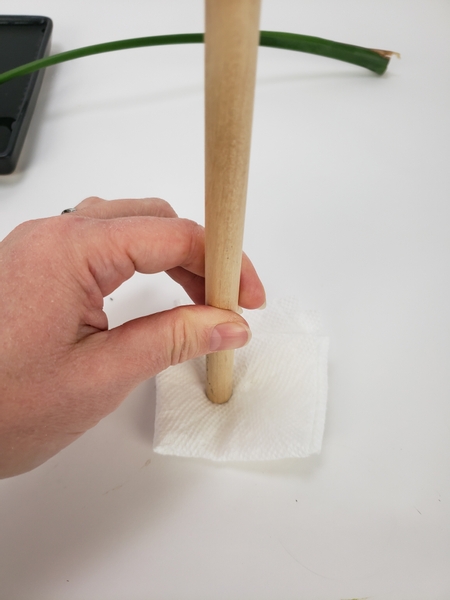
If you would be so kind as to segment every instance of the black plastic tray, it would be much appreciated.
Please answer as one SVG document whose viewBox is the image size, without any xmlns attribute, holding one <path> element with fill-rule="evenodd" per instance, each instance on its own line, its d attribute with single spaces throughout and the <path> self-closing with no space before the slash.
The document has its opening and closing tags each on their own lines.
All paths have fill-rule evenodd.
<svg viewBox="0 0 450 600">
<path fill-rule="evenodd" d="M 32 74 L 12 80 L 0 85 L 0 174 L 11 174 L 16 167 L 37 100 L 45 70 L 41 70 Z M 0 15 L 0 73 L 45 56 L 49 54 L 52 29 L 52 21 L 48 17 L 38 16 L 30 16 Z"/>
</svg>

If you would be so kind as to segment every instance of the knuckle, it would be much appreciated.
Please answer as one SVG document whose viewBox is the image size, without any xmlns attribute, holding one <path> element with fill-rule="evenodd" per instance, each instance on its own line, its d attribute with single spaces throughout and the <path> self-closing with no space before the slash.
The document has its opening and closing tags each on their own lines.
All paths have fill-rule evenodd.
<svg viewBox="0 0 450 600">
<path fill-rule="evenodd" d="M 90 196 L 85 199 L 77 205 L 77 209 L 90 207 L 91 206 L 101 203 L 106 202 L 106 200 L 96 196 Z"/>
<path fill-rule="evenodd" d="M 198 355 L 199 346 L 197 337 L 189 321 L 183 313 L 185 311 L 180 311 L 173 322 L 172 337 L 172 344 L 170 358 L 170 364 L 173 366 L 189 360 Z"/>
<path fill-rule="evenodd" d="M 185 226 L 190 230 L 189 241 L 189 245 L 187 249 L 184 265 L 187 269 L 193 263 L 197 261 L 199 254 L 204 253 L 204 228 L 196 222 L 189 220 L 183 219 Z"/>
<path fill-rule="evenodd" d="M 177 214 L 171 205 L 166 200 L 157 197 L 149 198 L 144 200 L 149 203 L 155 216 L 158 217 L 174 218 L 177 217 Z"/>
</svg>

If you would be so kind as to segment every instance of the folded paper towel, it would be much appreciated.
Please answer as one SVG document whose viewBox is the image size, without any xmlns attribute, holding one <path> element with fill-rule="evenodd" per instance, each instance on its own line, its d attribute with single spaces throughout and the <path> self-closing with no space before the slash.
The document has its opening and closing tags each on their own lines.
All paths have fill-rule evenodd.
<svg viewBox="0 0 450 600">
<path fill-rule="evenodd" d="M 190 457 L 198 457 L 222 461 L 246 461 L 280 459 L 290 457 L 304 457 L 321 451 L 326 411 L 328 338 L 324 335 L 320 319 L 316 313 L 302 311 L 297 300 L 284 299 L 272 303 L 262 311 L 246 311 L 244 315 L 252 330 L 252 340 L 247 346 L 235 352 L 234 387 L 233 396 L 227 404 L 215 405 L 209 401 L 204 393 L 206 373 L 204 357 L 169 368 L 156 377 L 157 397 L 154 442 L 154 449 L 156 453 Z"/>
</svg>

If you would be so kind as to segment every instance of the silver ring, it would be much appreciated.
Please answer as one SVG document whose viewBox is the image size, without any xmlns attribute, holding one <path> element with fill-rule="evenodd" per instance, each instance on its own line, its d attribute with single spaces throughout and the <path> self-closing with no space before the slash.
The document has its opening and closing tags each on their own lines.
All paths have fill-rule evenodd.
<svg viewBox="0 0 450 600">
<path fill-rule="evenodd" d="M 72 213 L 76 211 L 76 208 L 66 208 L 68 209 L 64 209 L 61 213 L 61 215 L 64 214 Z"/>
</svg>

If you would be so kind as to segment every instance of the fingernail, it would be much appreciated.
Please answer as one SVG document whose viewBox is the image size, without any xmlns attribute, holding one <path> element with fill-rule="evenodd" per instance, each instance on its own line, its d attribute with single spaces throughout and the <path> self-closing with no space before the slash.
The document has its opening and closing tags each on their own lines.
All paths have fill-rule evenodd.
<svg viewBox="0 0 450 600">
<path fill-rule="evenodd" d="M 264 302 L 258 309 L 258 310 L 262 310 L 266 308 L 267 304 L 267 303 L 265 300 Z"/>
<path fill-rule="evenodd" d="M 249 328 L 240 323 L 229 322 L 217 325 L 212 332 L 210 340 L 210 351 L 212 352 L 235 349 L 245 346 L 251 340 L 251 333 Z"/>
</svg>

